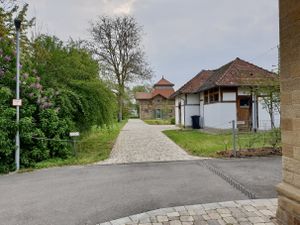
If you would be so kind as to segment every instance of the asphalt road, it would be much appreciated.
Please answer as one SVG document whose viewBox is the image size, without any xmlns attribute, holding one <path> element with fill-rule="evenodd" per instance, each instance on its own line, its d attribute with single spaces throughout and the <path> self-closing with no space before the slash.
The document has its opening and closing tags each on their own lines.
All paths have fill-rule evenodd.
<svg viewBox="0 0 300 225">
<path fill-rule="evenodd" d="M 60 225 L 95 224 L 106 221 L 159 208 L 193 204 L 245 199 L 245 195 L 230 185 L 224 180 L 210 171 L 202 165 L 202 161 L 186 161 L 182 162 L 141 163 L 121 165 L 100 165 L 81 167 L 67 167 L 42 170 L 29 173 L 0 176 L 0 225 L 15 225 L 19 224 L 26 225 Z M 211 162 L 231 176 L 248 187 L 261 198 L 277 197 L 274 186 L 281 180 L 281 160 L 278 156 L 270 158 L 258 158 L 238 160 L 212 160 Z"/>
</svg>

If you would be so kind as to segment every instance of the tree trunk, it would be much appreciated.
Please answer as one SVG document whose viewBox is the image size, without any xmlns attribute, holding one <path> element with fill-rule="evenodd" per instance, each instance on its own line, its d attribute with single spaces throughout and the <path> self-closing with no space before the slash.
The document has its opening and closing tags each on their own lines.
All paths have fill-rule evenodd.
<svg viewBox="0 0 300 225">
<path fill-rule="evenodd" d="M 124 106 L 123 102 L 124 88 L 125 87 L 121 85 L 119 88 L 118 99 L 118 105 L 119 109 L 118 112 L 118 122 L 121 122 L 123 118 L 123 104 Z"/>
</svg>

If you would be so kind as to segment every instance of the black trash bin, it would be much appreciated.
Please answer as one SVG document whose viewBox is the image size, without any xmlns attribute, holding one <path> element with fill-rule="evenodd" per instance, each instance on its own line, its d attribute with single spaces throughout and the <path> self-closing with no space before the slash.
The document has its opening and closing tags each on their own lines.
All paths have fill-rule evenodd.
<svg viewBox="0 0 300 225">
<path fill-rule="evenodd" d="M 192 116 L 191 115 L 192 121 L 192 128 L 195 129 L 200 129 L 200 116 L 196 115 Z"/>
</svg>

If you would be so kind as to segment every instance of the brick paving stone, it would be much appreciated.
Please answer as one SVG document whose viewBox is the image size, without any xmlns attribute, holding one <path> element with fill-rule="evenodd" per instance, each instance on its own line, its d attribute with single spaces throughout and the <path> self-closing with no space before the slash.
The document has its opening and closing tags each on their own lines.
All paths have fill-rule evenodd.
<svg viewBox="0 0 300 225">
<path fill-rule="evenodd" d="M 183 216 L 189 216 L 189 215 L 188 211 L 180 211 L 179 214 Z"/>
<path fill-rule="evenodd" d="M 203 221 L 197 220 L 199 221 L 195 221 L 194 224 L 195 225 L 208 225 L 207 221 Z"/>
<path fill-rule="evenodd" d="M 179 220 L 180 216 L 175 216 L 177 217 L 168 217 L 169 219 L 169 221 L 178 220 Z"/>
<path fill-rule="evenodd" d="M 256 223 L 262 223 L 266 221 L 260 217 L 249 217 L 249 220 L 250 222 L 255 224 Z"/>
<path fill-rule="evenodd" d="M 157 221 L 160 222 L 168 222 L 169 220 L 167 216 L 157 216 Z"/>
<path fill-rule="evenodd" d="M 183 206 L 177 206 L 179 207 L 174 207 L 175 211 L 179 212 L 180 211 L 186 211 L 186 208 Z"/>
<path fill-rule="evenodd" d="M 270 210 L 266 209 L 264 210 L 260 210 L 261 213 L 267 216 L 272 216 L 273 214 Z"/>
<path fill-rule="evenodd" d="M 171 225 L 182 225 L 181 221 L 177 220 L 173 220 L 175 221 L 171 221 L 170 224 Z"/>
<path fill-rule="evenodd" d="M 179 216 L 181 215 L 177 212 L 169 212 L 171 213 L 167 213 L 168 218 L 169 217 L 174 217 Z"/>
<path fill-rule="evenodd" d="M 213 220 L 217 220 L 223 218 L 219 215 L 221 214 L 215 213 L 209 213 L 208 216 Z"/>
<path fill-rule="evenodd" d="M 122 218 L 115 220 L 109 222 L 113 225 L 122 225 L 127 223 L 134 222 L 128 217 L 124 217 L 126 218 Z"/>
<path fill-rule="evenodd" d="M 148 218 L 149 216 L 149 215 L 145 213 L 140 213 L 142 214 L 138 214 L 130 216 L 129 217 L 133 222 L 137 222 L 142 219 L 144 218 Z"/>
<path fill-rule="evenodd" d="M 237 218 L 238 222 L 248 222 L 250 221 L 246 218 L 240 217 L 242 218 Z"/>
<path fill-rule="evenodd" d="M 191 222 L 182 222 L 182 225 L 193 225 L 195 223 Z"/>
<path fill-rule="evenodd" d="M 203 204 L 204 209 L 207 210 L 221 208 L 221 205 L 217 203 L 209 203 L 207 204 Z"/>
<path fill-rule="evenodd" d="M 124 127 L 120 133 L 113 148 L 109 159 L 98 163 L 99 164 L 114 164 L 123 163 L 138 162 L 161 161 L 191 160 L 200 159 L 206 159 L 200 157 L 192 156 L 190 155 L 161 132 L 162 131 L 168 129 L 178 129 L 173 125 L 162 125 L 152 126 L 148 125 L 141 120 L 134 119 L 130 119 Z"/>
<path fill-rule="evenodd" d="M 197 215 L 195 211 L 193 210 L 188 210 L 189 215 L 192 216 Z"/>
<path fill-rule="evenodd" d="M 241 222 L 238 224 L 243 225 L 252 225 L 252 223 L 248 222 Z"/>
<path fill-rule="evenodd" d="M 193 222 L 194 220 L 192 216 L 180 216 L 180 221 L 183 222 Z"/>
<path fill-rule="evenodd" d="M 226 225 L 225 221 L 223 219 L 219 219 L 218 221 L 220 225 Z"/>
<path fill-rule="evenodd" d="M 112 221 L 99 225 L 173 225 L 226 225 L 230 224 L 249 225 L 275 225 L 275 222 L 270 220 L 276 215 L 277 200 L 272 199 L 264 199 L 260 200 L 250 200 L 232 201 L 220 203 L 212 203 L 200 205 L 179 206 L 172 208 L 165 208 L 151 211 Z"/>
<path fill-rule="evenodd" d="M 205 219 L 201 216 L 203 215 L 196 215 L 194 216 L 193 217 L 194 221 L 198 221 L 199 220 L 203 221 Z"/>
<path fill-rule="evenodd" d="M 217 211 L 217 212 L 221 214 L 229 214 L 231 211 L 225 208 L 220 208 L 215 210 Z"/>
<path fill-rule="evenodd" d="M 218 221 L 219 220 L 209 220 L 206 222 L 210 225 L 220 225 Z"/>
<path fill-rule="evenodd" d="M 206 220 L 212 219 L 206 214 L 205 214 L 201 216 Z"/>
<path fill-rule="evenodd" d="M 153 223 L 157 223 L 158 222 L 156 217 L 155 216 L 151 216 L 153 217 L 150 217 L 150 222 Z"/>
<path fill-rule="evenodd" d="M 237 223 L 237 220 L 233 217 L 226 217 L 224 218 L 223 218 L 226 223 L 235 224 Z"/>
<path fill-rule="evenodd" d="M 140 221 L 138 222 L 143 223 L 151 223 L 151 221 L 149 217 L 148 218 L 144 218 L 140 219 Z"/>
<path fill-rule="evenodd" d="M 227 207 L 228 208 L 233 207 L 234 208 L 240 206 L 238 204 L 233 201 L 226 201 L 228 202 L 224 202 L 218 203 L 223 207 Z"/>
<path fill-rule="evenodd" d="M 232 214 L 220 214 L 220 215 L 222 218 L 227 217 L 232 217 Z"/>
</svg>

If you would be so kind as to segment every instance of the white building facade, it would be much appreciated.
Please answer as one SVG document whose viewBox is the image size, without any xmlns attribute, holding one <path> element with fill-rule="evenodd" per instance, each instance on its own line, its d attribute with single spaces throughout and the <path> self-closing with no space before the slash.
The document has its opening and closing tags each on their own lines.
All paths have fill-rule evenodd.
<svg viewBox="0 0 300 225">
<path fill-rule="evenodd" d="M 241 129 L 251 130 L 255 129 L 260 130 L 268 130 L 272 128 L 272 124 L 279 128 L 280 122 L 280 113 L 276 111 L 276 107 L 274 107 L 271 117 L 264 100 L 269 96 L 255 95 L 253 90 L 256 83 L 257 77 L 261 79 L 264 75 L 266 80 L 275 79 L 274 74 L 261 68 L 237 58 L 237 59 L 218 70 L 210 71 L 202 71 L 196 76 L 182 87 L 174 94 L 175 100 L 175 112 L 176 124 L 183 127 L 192 127 L 192 120 L 191 116 L 200 116 L 200 127 L 207 128 L 228 129 L 232 128 L 232 121 L 235 121 L 237 127 Z M 245 73 L 245 66 L 250 77 L 243 77 L 238 75 L 241 68 L 241 73 Z M 232 75 L 239 76 L 239 80 Z M 245 86 L 244 78 L 248 82 Z M 251 87 L 251 79 L 253 79 L 253 84 Z M 230 76 L 226 77 L 229 72 Z M 223 83 L 219 82 L 220 78 Z"/>
</svg>

